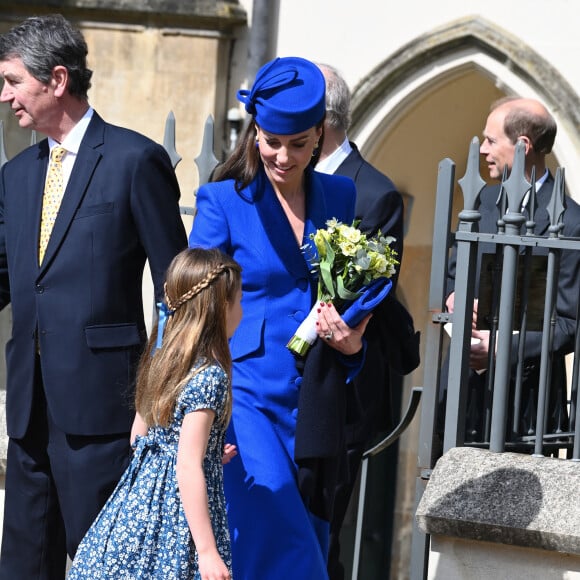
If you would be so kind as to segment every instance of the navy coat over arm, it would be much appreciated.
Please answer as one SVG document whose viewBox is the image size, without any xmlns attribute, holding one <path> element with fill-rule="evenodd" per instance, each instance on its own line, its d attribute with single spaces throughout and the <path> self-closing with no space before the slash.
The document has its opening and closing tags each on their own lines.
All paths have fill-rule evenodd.
<svg viewBox="0 0 580 580">
<path fill-rule="evenodd" d="M 352 390 L 347 406 L 347 438 L 350 443 L 367 443 L 377 432 L 392 428 L 398 420 L 399 409 L 393 409 L 393 401 L 398 399 L 391 391 L 391 367 L 393 362 L 392 353 L 397 358 L 402 353 L 394 353 L 395 346 L 399 346 L 416 355 L 415 362 L 409 366 L 417 367 L 419 363 L 419 336 L 414 330 L 410 317 L 402 316 L 404 308 L 394 296 L 400 265 L 393 277 L 393 288 L 388 298 L 376 308 L 365 334 L 368 345 L 365 364 L 355 380 L 356 389 Z M 334 173 L 352 178 L 355 183 L 357 195 L 355 210 L 355 218 L 360 220 L 359 229 L 371 236 L 380 230 L 383 235 L 395 237 L 392 247 L 397 251 L 397 259 L 402 263 L 404 210 L 402 197 L 391 179 L 379 171 L 364 159 L 355 144 L 351 142 L 352 151 Z M 390 319 L 410 321 L 411 327 L 406 323 L 399 326 L 400 334 L 394 332 Z M 395 373 L 401 373 L 404 369 L 393 367 Z M 404 374 L 410 372 L 408 364 L 404 370 Z"/>
</svg>

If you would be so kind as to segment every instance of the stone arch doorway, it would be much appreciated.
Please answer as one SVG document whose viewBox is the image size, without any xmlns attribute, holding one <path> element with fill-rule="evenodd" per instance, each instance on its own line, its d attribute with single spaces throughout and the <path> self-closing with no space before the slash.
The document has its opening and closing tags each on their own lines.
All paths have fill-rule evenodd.
<svg viewBox="0 0 580 580">
<path fill-rule="evenodd" d="M 580 98 L 562 76 L 534 50 L 495 25 L 480 18 L 467 18 L 449 24 L 404 46 L 369 73 L 353 90 L 353 121 L 350 134 L 368 160 L 392 178 L 405 196 L 407 207 L 407 221 L 404 261 L 399 281 L 399 295 L 408 306 L 425 340 L 431 314 L 428 310 L 428 298 L 436 182 L 439 161 L 447 157 L 456 162 L 456 176 L 463 176 L 469 143 L 473 136 L 480 136 L 491 103 L 498 98 L 512 94 L 536 98 L 544 103 L 555 117 L 558 124 L 558 138 L 548 165 L 575 168 L 580 164 Z M 394 521 L 394 531 L 390 578 L 405 577 L 409 568 L 410 546 L 414 509 L 419 421 L 415 420 L 400 442 Z M 411 387 L 423 384 L 423 375 L 430 371 L 422 367 L 405 379 L 402 401 L 406 405 Z M 580 176 L 569 170 L 566 175 L 568 194 L 580 201 Z M 454 215 L 458 214 L 461 194 L 457 191 Z"/>
</svg>

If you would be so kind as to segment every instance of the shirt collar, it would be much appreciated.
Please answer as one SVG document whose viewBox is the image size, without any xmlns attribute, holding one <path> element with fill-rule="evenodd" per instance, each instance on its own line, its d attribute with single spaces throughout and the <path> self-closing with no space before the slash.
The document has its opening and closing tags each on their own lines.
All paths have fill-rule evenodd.
<svg viewBox="0 0 580 580">
<path fill-rule="evenodd" d="M 549 170 L 547 168 L 544 173 L 540 178 L 536 180 L 535 186 L 536 192 L 539 191 L 539 190 L 546 180 L 549 174 Z"/>
<path fill-rule="evenodd" d="M 50 150 L 55 146 L 60 145 L 66 149 L 67 153 L 77 154 L 81 143 L 93 115 L 94 111 L 90 106 L 81 119 L 66 136 L 64 140 L 60 143 L 49 137 L 48 142 Z"/>
<path fill-rule="evenodd" d="M 352 147 L 347 137 L 341 145 L 330 155 L 323 160 L 319 161 L 316 166 L 316 171 L 329 174 L 333 174 L 352 151 Z"/>
</svg>

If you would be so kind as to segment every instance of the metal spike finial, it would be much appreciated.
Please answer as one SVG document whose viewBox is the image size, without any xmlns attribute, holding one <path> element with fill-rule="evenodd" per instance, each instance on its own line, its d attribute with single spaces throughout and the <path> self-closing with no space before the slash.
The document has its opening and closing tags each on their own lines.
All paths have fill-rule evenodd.
<svg viewBox="0 0 580 580">
<path fill-rule="evenodd" d="M 496 201 L 496 205 L 500 211 L 500 221 L 505 214 L 507 210 L 507 198 L 505 189 L 504 184 L 507 179 L 508 175 L 508 169 L 506 164 L 503 169 L 500 185 L 498 197 Z"/>
<path fill-rule="evenodd" d="M 199 178 L 199 186 L 209 182 L 212 173 L 219 162 L 214 153 L 214 122 L 213 118 L 210 114 L 205 123 L 202 141 L 202 148 L 200 154 L 194 160 L 198 168 Z"/>
<path fill-rule="evenodd" d="M 174 169 L 181 160 L 183 158 L 176 152 L 176 142 L 175 119 L 174 113 L 170 111 L 166 119 L 163 144 L 169 156 Z"/>
<path fill-rule="evenodd" d="M 565 202 L 565 191 L 564 168 L 557 167 L 555 178 L 555 183 L 550 201 L 548 204 L 547 211 L 550 217 L 550 231 L 559 231 L 562 221 L 562 217 L 566 209 Z"/>
<path fill-rule="evenodd" d="M 528 214 L 528 219 L 526 222 L 526 234 L 533 235 L 536 224 L 534 220 L 537 203 L 536 178 L 536 170 L 535 166 L 532 166 L 531 174 L 530 178 L 531 186 L 529 192 L 529 196 L 527 204 Z M 523 207 L 522 210 L 523 213 Z"/>
<path fill-rule="evenodd" d="M 522 140 L 518 140 L 515 150 L 513 166 L 509 176 L 503 183 L 507 195 L 508 203 L 508 208 L 511 214 L 521 214 L 521 208 L 522 202 L 531 185 L 525 178 L 525 144 Z"/>
<path fill-rule="evenodd" d="M 477 137 L 473 137 L 470 143 L 469 151 L 467 161 L 466 173 L 458 182 L 463 192 L 464 204 L 464 210 L 474 210 L 481 191 L 486 183 L 481 177 L 479 171 L 479 163 L 480 151 L 479 140 Z"/>
</svg>

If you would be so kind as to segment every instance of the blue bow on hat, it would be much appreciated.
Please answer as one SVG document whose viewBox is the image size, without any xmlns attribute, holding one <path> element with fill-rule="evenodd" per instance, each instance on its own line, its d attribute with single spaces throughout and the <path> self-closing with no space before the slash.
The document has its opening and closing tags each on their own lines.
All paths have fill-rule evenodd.
<svg viewBox="0 0 580 580">
<path fill-rule="evenodd" d="M 326 110 L 325 99 L 325 80 L 321 71 L 314 63 L 298 57 L 277 58 L 263 66 L 258 72 L 252 90 L 240 89 L 236 96 L 245 106 L 246 111 L 254 117 L 256 123 L 263 129 L 273 134 L 288 135 L 299 133 L 316 125 L 322 121 Z"/>
<path fill-rule="evenodd" d="M 262 97 L 267 98 L 267 92 L 274 89 L 279 90 L 285 88 L 289 88 L 291 84 L 298 76 L 298 70 L 293 66 L 289 66 L 281 70 L 276 66 L 280 62 L 280 57 L 261 68 L 251 90 L 242 89 L 238 91 L 237 95 L 238 99 L 246 105 L 246 111 L 254 116 L 256 114 L 255 99 Z M 271 75 L 267 74 L 274 69 Z"/>
</svg>

